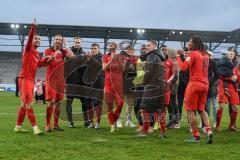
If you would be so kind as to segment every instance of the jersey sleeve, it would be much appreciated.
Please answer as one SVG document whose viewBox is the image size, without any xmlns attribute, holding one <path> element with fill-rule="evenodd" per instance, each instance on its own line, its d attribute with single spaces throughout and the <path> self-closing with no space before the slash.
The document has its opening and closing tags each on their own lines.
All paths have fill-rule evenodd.
<svg viewBox="0 0 240 160">
<path fill-rule="evenodd" d="M 36 26 L 32 24 L 28 37 L 28 39 L 25 50 L 28 51 L 32 48 L 32 44 L 34 36 L 34 34 Z"/>
<path fill-rule="evenodd" d="M 108 63 L 107 56 L 105 55 L 103 55 L 102 60 L 103 64 L 104 64 Z"/>
<path fill-rule="evenodd" d="M 50 52 L 49 53 L 49 49 L 46 49 L 44 52 L 43 57 L 44 57 L 48 56 Z"/>
<path fill-rule="evenodd" d="M 43 57 L 45 58 L 41 58 L 38 62 L 38 67 L 42 67 L 47 66 L 47 58 Z"/>
<path fill-rule="evenodd" d="M 184 62 L 182 60 L 179 55 L 177 58 L 177 60 L 179 68 L 181 71 L 185 71 L 189 69 L 190 65 L 191 67 L 192 65 L 193 64 L 195 60 L 195 56 L 194 55 L 196 54 L 192 53 L 189 53 Z"/>
</svg>

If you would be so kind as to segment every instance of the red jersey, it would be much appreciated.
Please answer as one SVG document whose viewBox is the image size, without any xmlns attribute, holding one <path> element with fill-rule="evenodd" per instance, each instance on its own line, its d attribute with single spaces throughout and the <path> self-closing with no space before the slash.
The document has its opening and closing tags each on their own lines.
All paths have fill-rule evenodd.
<svg viewBox="0 0 240 160">
<path fill-rule="evenodd" d="M 237 76 L 237 82 L 240 82 L 240 73 L 239 68 L 240 66 L 238 65 L 234 68 L 233 73 L 233 74 Z"/>
<path fill-rule="evenodd" d="M 61 53 L 57 53 L 53 48 L 49 48 L 45 50 L 45 56 L 53 56 L 56 58 L 49 64 L 48 64 L 46 72 L 46 81 L 50 80 L 49 79 L 49 77 L 51 81 L 63 81 L 64 83 L 64 59 L 67 55 L 67 51 L 64 49 L 61 50 Z"/>
<path fill-rule="evenodd" d="M 109 69 L 105 70 L 105 86 L 119 85 L 123 85 L 123 71 L 121 65 L 120 67 L 120 62 L 117 60 L 116 60 L 112 62 Z M 107 64 L 108 62 L 112 60 L 112 58 L 110 54 L 104 54 L 103 57 L 103 63 Z"/>
<path fill-rule="evenodd" d="M 134 57 L 126 57 L 126 62 L 131 63 L 132 63 L 136 64 L 138 60 L 138 57 L 132 56 Z"/>
<path fill-rule="evenodd" d="M 199 51 L 193 51 L 189 53 L 185 61 L 183 62 L 180 57 L 177 57 L 177 59 L 180 70 L 185 71 L 188 69 L 189 69 L 190 75 L 190 81 L 199 82 L 203 83 L 208 85 L 208 72 L 209 60 L 209 56 L 208 54 L 204 54 Z"/>
<path fill-rule="evenodd" d="M 164 62 L 164 69 L 166 83 L 167 81 L 168 83 L 171 82 L 175 74 L 174 67 L 174 62 L 170 59 L 169 58 L 165 61 Z"/>
<path fill-rule="evenodd" d="M 34 34 L 36 26 L 34 25 L 32 25 L 28 36 L 28 40 L 25 48 L 23 53 L 22 62 L 22 67 L 21 71 L 19 75 L 19 78 L 27 79 L 33 81 L 35 80 L 36 73 L 37 69 L 37 67 L 41 67 L 42 66 L 46 63 L 46 59 L 45 58 L 43 59 L 40 58 L 39 53 L 33 46 L 32 44 L 33 42 Z"/>
</svg>

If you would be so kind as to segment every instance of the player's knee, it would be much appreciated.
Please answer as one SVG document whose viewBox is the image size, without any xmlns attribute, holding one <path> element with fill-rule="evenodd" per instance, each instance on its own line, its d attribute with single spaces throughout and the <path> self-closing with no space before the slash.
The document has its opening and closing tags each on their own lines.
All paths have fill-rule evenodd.
<svg viewBox="0 0 240 160">
<path fill-rule="evenodd" d="M 25 104 L 26 108 L 31 108 L 29 109 L 33 108 L 33 103 L 27 103 Z"/>
<path fill-rule="evenodd" d="M 54 105 L 55 103 L 55 101 L 51 100 L 53 101 L 49 101 L 48 103 L 48 107 L 50 107 Z"/>
<path fill-rule="evenodd" d="M 198 112 L 200 115 L 204 113 L 204 111 L 200 110 L 198 110 Z"/>
<path fill-rule="evenodd" d="M 235 112 L 239 111 L 238 110 L 236 105 L 232 105 L 232 110 Z"/>
</svg>

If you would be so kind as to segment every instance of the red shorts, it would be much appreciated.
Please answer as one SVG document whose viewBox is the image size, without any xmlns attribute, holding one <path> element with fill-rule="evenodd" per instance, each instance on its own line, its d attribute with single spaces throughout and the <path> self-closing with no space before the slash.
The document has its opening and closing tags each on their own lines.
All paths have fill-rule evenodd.
<svg viewBox="0 0 240 160">
<path fill-rule="evenodd" d="M 62 100 L 64 96 L 64 82 L 60 81 L 55 81 L 53 82 L 49 82 L 51 83 L 47 82 L 46 85 L 46 94 L 45 92 L 46 97 L 45 97 L 47 101 L 54 100 Z"/>
<path fill-rule="evenodd" d="M 169 105 L 170 101 L 170 91 L 167 91 L 165 97 L 165 105 Z"/>
<path fill-rule="evenodd" d="M 185 107 L 186 110 L 192 110 L 197 111 L 195 110 L 203 111 L 205 110 L 205 106 L 207 97 L 208 89 L 208 85 L 202 83 L 196 82 L 189 82 L 186 89 L 184 97 Z"/>
<path fill-rule="evenodd" d="M 218 88 L 218 102 L 221 103 L 228 103 L 229 101 L 229 104 L 234 105 L 240 104 L 239 103 L 239 97 L 238 93 L 235 88 L 233 84 L 228 84 L 228 91 L 231 96 L 232 97 L 227 97 L 224 92 L 223 82 L 220 78 Z"/>
<path fill-rule="evenodd" d="M 20 93 L 21 98 L 21 102 L 26 103 L 31 103 L 33 102 L 34 90 L 34 81 L 25 79 L 19 78 L 19 81 L 18 81 Z"/>
<path fill-rule="evenodd" d="M 123 90 L 123 86 L 119 85 L 113 86 L 107 85 L 109 86 L 105 86 L 104 89 L 105 99 L 106 103 L 113 104 L 116 98 L 117 101 L 117 104 L 122 105 L 124 103 Z"/>
</svg>

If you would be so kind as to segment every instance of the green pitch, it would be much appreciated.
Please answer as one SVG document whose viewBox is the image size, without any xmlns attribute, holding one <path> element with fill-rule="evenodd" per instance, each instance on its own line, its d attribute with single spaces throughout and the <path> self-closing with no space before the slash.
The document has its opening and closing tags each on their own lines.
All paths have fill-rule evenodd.
<svg viewBox="0 0 240 160">
<path fill-rule="evenodd" d="M 214 132 L 214 144 L 210 145 L 205 144 L 206 138 L 204 134 L 201 134 L 202 140 L 202 144 L 185 144 L 184 139 L 190 136 L 187 125 L 185 116 L 184 116 L 181 129 L 177 130 L 172 129 L 167 131 L 167 139 L 163 140 L 158 138 L 158 132 L 153 133 L 148 137 L 143 139 L 135 138 L 136 133 L 135 129 L 125 128 L 114 134 L 109 132 L 110 129 L 107 122 L 105 114 L 102 120 L 101 130 L 83 128 L 83 122 L 76 122 L 75 124 L 77 128 L 71 129 L 67 127 L 67 123 L 64 121 L 59 121 L 65 132 L 55 132 L 38 136 L 33 135 L 31 127 L 26 117 L 23 127 L 31 132 L 24 134 L 20 134 L 12 133 L 15 125 L 17 109 L 20 103 L 18 98 L 14 97 L 14 93 L 0 93 L 0 159 L 39 160 L 51 159 L 64 160 L 68 159 L 85 160 L 156 160 L 171 159 L 175 160 L 180 159 L 184 160 L 191 159 L 219 159 L 240 159 L 240 132 L 228 132 L 228 124 L 229 120 L 227 107 L 225 109 L 222 126 L 223 131 L 219 133 Z M 41 115 L 45 113 L 45 105 L 35 105 L 34 108 L 37 115 L 37 122 L 41 129 L 44 129 L 45 121 L 45 115 Z M 75 105 L 73 110 L 77 110 L 77 105 Z M 79 104 L 77 101 L 73 104 Z M 238 117 L 238 126 L 240 121 Z"/>
</svg>

